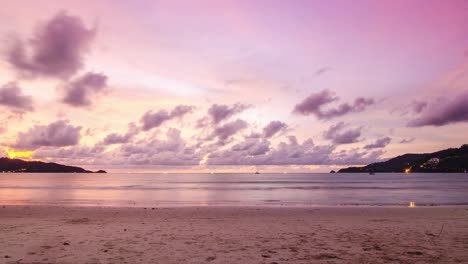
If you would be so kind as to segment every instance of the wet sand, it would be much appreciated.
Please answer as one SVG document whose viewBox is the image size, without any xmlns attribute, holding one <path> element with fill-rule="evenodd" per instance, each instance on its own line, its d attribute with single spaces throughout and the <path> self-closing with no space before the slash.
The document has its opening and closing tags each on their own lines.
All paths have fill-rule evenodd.
<svg viewBox="0 0 468 264">
<path fill-rule="evenodd" d="M 407 208 L 361 207 L 290 208 L 247 207 L 219 207 L 133 208 L 69 207 L 31 206 L 0 206 L 0 263 L 468 263 L 468 207 L 427 207 Z"/>
</svg>

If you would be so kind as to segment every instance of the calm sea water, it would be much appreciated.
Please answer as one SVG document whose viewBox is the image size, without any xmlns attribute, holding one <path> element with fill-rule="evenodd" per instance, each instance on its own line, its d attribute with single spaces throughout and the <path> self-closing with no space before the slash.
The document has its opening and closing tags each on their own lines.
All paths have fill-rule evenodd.
<svg viewBox="0 0 468 264">
<path fill-rule="evenodd" d="M 190 205 L 203 206 L 207 205 L 262 206 L 367 205 L 407 205 L 411 200 L 418 205 L 457 205 L 468 204 L 468 174 L 411 174 L 383 173 L 374 175 L 362 174 L 228 174 L 83 174 L 16 174 L 2 173 L 0 177 L 0 204 L 21 204 L 103 206 L 185 206 Z"/>
</svg>

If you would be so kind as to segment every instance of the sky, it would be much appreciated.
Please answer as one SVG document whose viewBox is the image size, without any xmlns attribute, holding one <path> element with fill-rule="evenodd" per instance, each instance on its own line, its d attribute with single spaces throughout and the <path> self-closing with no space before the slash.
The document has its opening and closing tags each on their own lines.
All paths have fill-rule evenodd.
<svg viewBox="0 0 468 264">
<path fill-rule="evenodd" d="M 382 161 L 401 154 L 431 152 L 468 143 L 468 0 L 365 1 L 301 1 L 258 0 L 216 1 L 106 1 L 0 0 L 0 156 L 48 161 L 118 172 L 249 172 L 258 170 L 276 172 L 323 172 L 344 167 Z"/>
</svg>

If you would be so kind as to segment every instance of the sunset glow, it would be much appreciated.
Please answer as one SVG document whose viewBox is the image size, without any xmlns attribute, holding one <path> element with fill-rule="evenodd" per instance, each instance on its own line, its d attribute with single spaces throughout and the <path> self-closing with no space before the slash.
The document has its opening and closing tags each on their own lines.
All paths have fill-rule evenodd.
<svg viewBox="0 0 468 264">
<path fill-rule="evenodd" d="M 263 171 L 326 172 L 353 165 L 363 165 L 384 160 L 406 153 L 427 153 L 450 147 L 458 147 L 465 143 L 468 129 L 468 61 L 467 2 L 463 0 L 361 1 L 357 4 L 346 1 L 216 1 L 33 1 L 5 1 L 0 11 L 1 58 L 0 63 L 0 148 L 15 149 L 3 156 L 47 160 L 86 167 L 108 168 L 112 171 L 245 171 L 258 168 Z"/>
<path fill-rule="evenodd" d="M 8 158 L 13 159 L 18 158 L 27 159 L 31 159 L 34 153 L 33 151 L 16 151 L 12 149 L 6 148 L 5 147 L 5 151 L 7 154 Z"/>
</svg>

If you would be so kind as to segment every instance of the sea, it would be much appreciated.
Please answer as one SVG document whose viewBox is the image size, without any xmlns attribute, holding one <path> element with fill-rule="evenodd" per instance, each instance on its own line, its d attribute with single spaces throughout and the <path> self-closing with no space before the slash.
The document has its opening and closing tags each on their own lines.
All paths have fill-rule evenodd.
<svg viewBox="0 0 468 264">
<path fill-rule="evenodd" d="M 278 174 L 264 173 L 260 174 L 228 173 L 203 174 L 197 173 L 188 174 L 170 173 L 166 174 L 116 173 L 101 174 L 21 173 L 0 173 L 0 205 L 108 206 L 139 207 L 215 206 L 390 206 L 407 206 L 411 201 L 417 206 L 468 205 L 468 174 L 446 173 L 377 173 L 373 175 L 361 173 L 332 174 L 328 173 L 302 173 Z"/>
</svg>

